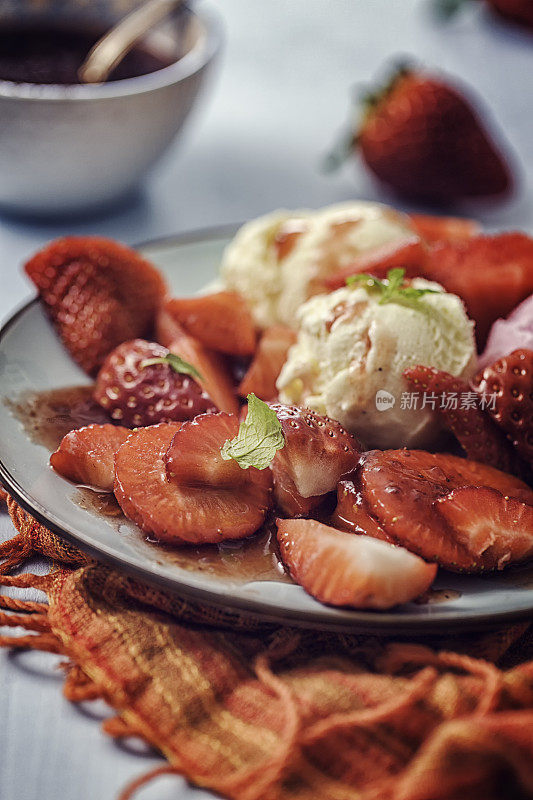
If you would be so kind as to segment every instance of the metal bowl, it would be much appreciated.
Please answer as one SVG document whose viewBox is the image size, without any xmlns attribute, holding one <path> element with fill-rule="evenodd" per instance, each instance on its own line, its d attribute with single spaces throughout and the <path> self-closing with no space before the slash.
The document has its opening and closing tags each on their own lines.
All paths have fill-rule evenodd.
<svg viewBox="0 0 533 800">
<path fill-rule="evenodd" d="M 134 191 L 151 167 L 167 149 L 181 129 L 198 97 L 222 41 L 218 20 L 210 15 L 184 10 L 150 32 L 145 43 L 163 50 L 176 60 L 168 66 L 150 74 L 99 85 L 41 85 L 0 80 L 0 207 L 11 212 L 39 215 L 70 215 L 105 206 Z M 139 2 L 120 0 L 114 2 L 39 0 L 0 0 L 0 25 L 29 20 L 46 23 L 111 25 Z"/>
</svg>

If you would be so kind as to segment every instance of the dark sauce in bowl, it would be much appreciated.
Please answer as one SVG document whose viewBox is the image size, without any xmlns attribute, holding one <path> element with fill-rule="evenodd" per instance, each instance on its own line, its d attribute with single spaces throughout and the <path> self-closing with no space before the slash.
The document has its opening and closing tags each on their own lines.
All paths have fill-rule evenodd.
<svg viewBox="0 0 533 800">
<path fill-rule="evenodd" d="M 79 84 L 78 71 L 91 49 L 105 31 L 92 28 L 76 28 L 34 24 L 26 26 L 0 26 L 0 79 L 17 83 L 28 83 L 44 85 L 72 85 Z M 172 64 L 174 60 L 139 44 L 130 51 L 110 75 L 107 82 L 131 78 L 152 73 Z"/>
</svg>

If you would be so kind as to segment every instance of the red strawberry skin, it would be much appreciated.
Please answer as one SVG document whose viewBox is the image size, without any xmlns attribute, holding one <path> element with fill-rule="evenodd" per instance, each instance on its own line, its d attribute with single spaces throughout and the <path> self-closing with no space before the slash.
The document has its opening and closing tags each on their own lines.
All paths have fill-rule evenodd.
<svg viewBox="0 0 533 800">
<path fill-rule="evenodd" d="M 490 8 L 502 17 L 513 22 L 524 26 L 533 30 L 533 5 L 530 0 L 487 0 Z"/>
<path fill-rule="evenodd" d="M 332 526 L 341 530 L 359 534 L 364 534 L 394 544 L 398 543 L 385 530 L 371 513 L 362 496 L 360 489 L 353 480 L 347 479 L 339 482 L 337 489 L 337 505 L 331 520 Z"/>
<path fill-rule="evenodd" d="M 489 412 L 496 423 L 503 430 L 518 452 L 533 469 L 533 350 L 519 349 L 488 366 L 476 376 L 474 384 L 478 392 L 496 396 L 494 409 L 490 408 Z"/>
<path fill-rule="evenodd" d="M 201 376 L 200 382 L 204 390 L 208 394 L 219 409 L 228 413 L 239 415 L 239 404 L 229 366 L 226 362 L 224 356 L 205 347 L 200 341 L 186 333 L 184 329 L 166 309 L 162 307 L 156 317 L 156 333 L 157 341 L 197 368 Z"/>
<path fill-rule="evenodd" d="M 533 509 L 533 491 L 519 479 L 487 465 L 448 454 L 403 449 L 387 451 L 369 451 L 361 457 L 356 483 L 366 507 L 393 540 L 426 559 L 453 571 L 479 572 L 496 568 L 524 557 L 524 541 Z M 483 508 L 483 491 L 491 490 L 491 513 Z M 508 527 L 508 535 L 491 534 L 486 525 L 493 519 L 494 531 Z M 463 496 L 464 503 L 453 492 L 467 488 L 475 492 Z M 513 498 L 517 503 L 508 504 L 508 498 Z M 451 509 L 449 514 L 444 513 L 446 508 Z"/>
<path fill-rule="evenodd" d="M 533 293 L 533 238 L 521 233 L 504 233 L 493 236 L 477 236 L 461 243 L 442 242 L 430 249 L 427 258 L 424 277 L 442 284 L 446 290 L 461 297 L 465 303 L 468 314 L 476 323 L 476 337 L 479 351 L 483 349 L 491 326 L 496 319 L 507 316 L 519 303 Z"/>
<path fill-rule="evenodd" d="M 167 356 L 169 351 L 161 345 L 138 339 L 122 344 L 109 354 L 98 374 L 93 397 L 113 419 L 128 427 L 137 427 L 166 422 L 181 422 L 192 418 L 198 414 L 217 411 L 216 407 L 194 378 L 185 374 L 177 374 L 167 363 L 141 367 L 145 360 Z"/>
<path fill-rule="evenodd" d="M 66 348 L 79 365 L 89 374 L 95 374 L 110 351 L 124 341 L 149 334 L 154 322 L 157 309 L 166 291 L 165 282 L 156 268 L 128 247 L 100 237 L 70 237 L 54 241 L 34 256 L 25 266 L 26 273 L 37 287 L 42 301 Z"/>
<path fill-rule="evenodd" d="M 311 509 L 319 504 L 327 493 L 334 490 L 341 477 L 349 473 L 356 467 L 361 451 L 360 443 L 337 422 L 310 410 L 276 403 L 270 404 L 280 421 L 286 445 L 277 452 L 271 465 L 274 478 L 274 493 L 276 501 L 283 512 L 293 516 L 309 513 Z"/>
<path fill-rule="evenodd" d="M 130 432 L 127 428 L 107 424 L 101 425 L 95 424 L 69 432 L 62 440 L 58 448 L 50 457 L 50 463 L 54 470 L 70 481 L 91 486 L 102 491 L 113 492 L 114 478 L 114 458 L 117 451 L 127 438 Z"/>
<path fill-rule="evenodd" d="M 447 373 L 433 368 L 419 365 L 405 370 L 404 376 L 416 390 L 435 393 L 439 398 L 435 410 L 446 426 L 457 438 L 468 458 L 487 464 L 504 471 L 512 471 L 515 459 L 512 450 L 501 432 L 477 401 L 472 407 L 461 408 L 461 397 L 472 394 L 472 389 L 466 382 Z M 457 408 L 440 408 L 442 397 L 447 402 L 453 394 L 457 399 Z"/>
<path fill-rule="evenodd" d="M 367 112 L 357 138 L 357 144 L 367 165 L 380 180 L 402 196 L 418 200 L 449 201 L 461 198 L 501 194 L 509 190 L 511 183 L 509 169 L 484 128 L 481 121 L 465 97 L 443 81 L 414 71 L 402 71 Z"/>
</svg>

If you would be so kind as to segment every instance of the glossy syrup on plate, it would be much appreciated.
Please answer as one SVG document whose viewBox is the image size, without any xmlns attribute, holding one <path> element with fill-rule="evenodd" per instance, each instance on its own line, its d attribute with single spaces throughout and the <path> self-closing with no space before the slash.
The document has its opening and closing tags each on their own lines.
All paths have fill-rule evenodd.
<svg viewBox="0 0 533 800">
<path fill-rule="evenodd" d="M 266 581 L 291 581 L 284 569 L 278 551 L 274 527 L 267 524 L 255 535 L 245 540 L 227 541 L 217 545 L 170 547 L 145 538 L 143 544 L 148 543 L 155 559 L 164 564 L 170 564 L 189 571 L 216 576 L 237 582 Z M 77 386 L 36 393 L 28 392 L 17 399 L 6 401 L 12 412 L 20 421 L 31 440 L 51 451 L 55 450 L 64 436 L 71 430 L 88 425 L 110 423 L 109 417 L 92 399 L 92 386 Z M 116 529 L 118 534 L 126 519 L 113 494 L 96 491 L 88 487 L 79 486 L 75 494 L 74 502 L 89 513 L 105 517 Z M 139 539 L 144 535 L 139 530 Z"/>
</svg>

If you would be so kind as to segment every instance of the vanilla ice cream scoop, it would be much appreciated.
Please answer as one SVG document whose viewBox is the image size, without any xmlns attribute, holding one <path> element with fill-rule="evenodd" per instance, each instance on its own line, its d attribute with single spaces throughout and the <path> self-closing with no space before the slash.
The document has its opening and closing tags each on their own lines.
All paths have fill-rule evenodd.
<svg viewBox="0 0 533 800">
<path fill-rule="evenodd" d="M 383 245 L 413 235 L 413 230 L 407 217 L 391 208 L 380 204 L 367 202 L 349 202 L 314 211 L 308 210 L 291 211 L 281 210 L 246 223 L 238 232 L 226 249 L 221 266 L 221 281 L 225 288 L 241 293 L 248 301 L 257 325 L 262 328 L 281 323 L 294 326 L 296 313 L 300 305 L 320 290 L 320 281 L 347 266 L 359 256 Z"/>
<path fill-rule="evenodd" d="M 468 379 L 476 369 L 476 353 L 473 322 L 468 318 L 462 302 L 457 296 L 445 292 L 440 285 L 417 279 L 410 282 L 411 289 L 432 290 L 409 305 L 383 301 L 380 293 L 360 284 L 313 297 L 302 306 L 297 315 L 299 330 L 297 342 L 291 349 L 277 383 L 281 402 L 305 406 L 336 419 L 371 448 L 430 447 L 440 433 L 440 426 L 431 406 L 407 383 L 402 374 L 406 368 L 419 364 L 436 368 Z M 418 401 L 411 399 L 417 393 Z"/>
</svg>

